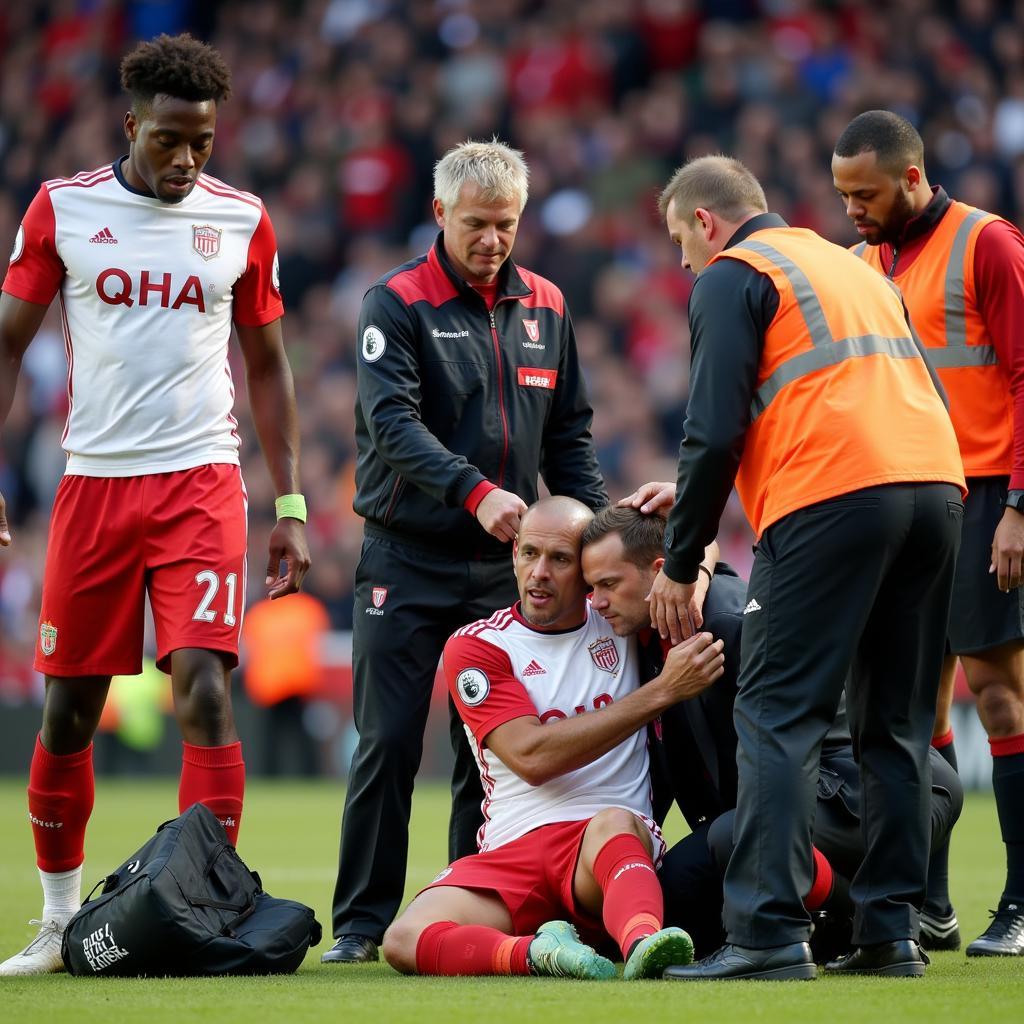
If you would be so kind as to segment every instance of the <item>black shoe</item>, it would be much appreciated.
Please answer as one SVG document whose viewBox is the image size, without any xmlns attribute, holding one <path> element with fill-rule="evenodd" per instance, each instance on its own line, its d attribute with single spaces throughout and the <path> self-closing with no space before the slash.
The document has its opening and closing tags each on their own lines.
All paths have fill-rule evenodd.
<svg viewBox="0 0 1024 1024">
<path fill-rule="evenodd" d="M 924 975 L 929 958 L 922 952 L 918 943 L 908 938 L 890 942 L 858 947 L 851 953 L 826 964 L 825 971 L 830 974 L 871 975 L 898 977 L 916 977 Z"/>
<path fill-rule="evenodd" d="M 321 962 L 329 964 L 346 963 L 365 963 L 379 961 L 378 944 L 368 937 L 356 934 L 347 934 L 341 936 L 330 949 L 321 955 Z"/>
<path fill-rule="evenodd" d="M 961 937 L 955 911 L 951 907 L 947 914 L 936 914 L 924 908 L 920 916 L 920 944 L 923 949 L 934 951 L 955 951 L 960 949 L 961 943 Z"/>
<path fill-rule="evenodd" d="M 983 934 L 968 945 L 966 955 L 971 957 L 980 956 L 1024 956 L 1024 908 L 1021 904 L 1001 901 L 999 909 L 990 913 L 993 919 Z"/>
<path fill-rule="evenodd" d="M 666 968 L 662 976 L 665 980 L 810 980 L 817 977 L 817 971 L 807 942 L 799 942 L 767 949 L 754 949 L 728 944 L 709 956 L 695 963 L 684 966 L 677 965 Z"/>
</svg>

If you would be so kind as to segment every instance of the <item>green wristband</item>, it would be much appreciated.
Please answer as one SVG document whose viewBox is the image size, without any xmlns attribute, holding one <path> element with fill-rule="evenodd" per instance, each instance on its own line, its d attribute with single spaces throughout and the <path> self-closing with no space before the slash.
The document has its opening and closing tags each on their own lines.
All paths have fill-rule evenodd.
<svg viewBox="0 0 1024 1024">
<path fill-rule="evenodd" d="M 305 524 L 307 518 L 307 510 L 304 494 L 288 494 L 277 497 L 275 501 L 275 508 L 277 519 L 294 518 Z"/>
</svg>

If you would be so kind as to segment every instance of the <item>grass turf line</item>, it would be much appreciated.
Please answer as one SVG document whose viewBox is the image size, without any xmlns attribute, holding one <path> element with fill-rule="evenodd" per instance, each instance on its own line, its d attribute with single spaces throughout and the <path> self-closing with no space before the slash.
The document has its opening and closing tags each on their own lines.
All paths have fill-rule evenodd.
<svg viewBox="0 0 1024 1024">
<path fill-rule="evenodd" d="M 0 980 L 0 1018 L 11 1024 L 67 1019 L 79 1023 L 203 1021 L 237 1024 L 271 1021 L 324 1021 L 343 1015 L 346 1024 L 413 1022 L 417 1024 L 515 1024 L 552 1017 L 559 1021 L 598 1024 L 677 1018 L 680 1013 L 703 1024 L 741 1020 L 840 1024 L 885 1021 L 1013 1019 L 1024 1012 L 1024 962 L 1018 959 L 966 959 L 963 954 L 935 954 L 925 980 L 827 978 L 808 984 L 585 983 L 547 979 L 437 979 L 400 977 L 384 964 L 327 968 L 318 961 L 329 940 L 325 938 L 294 976 L 279 978 L 189 979 L 77 979 L 66 976 Z M 302 900 L 314 908 L 328 935 L 343 788 L 331 782 L 252 782 L 248 786 L 239 852 L 273 894 Z M 87 841 L 86 890 L 149 837 L 160 822 L 176 814 L 176 780 L 130 782 L 101 779 Z M 990 795 L 970 795 L 953 839 L 951 873 L 953 896 L 966 942 L 981 932 L 1000 892 L 1003 865 L 993 801 Z M 21 948 L 34 932 L 25 923 L 40 912 L 40 896 L 25 808 L 24 780 L 0 780 L 0 892 L 0 959 Z M 406 899 L 444 867 L 447 829 L 447 788 L 427 783 L 416 790 Z M 677 839 L 686 828 L 676 817 L 666 827 L 667 838 Z"/>
</svg>

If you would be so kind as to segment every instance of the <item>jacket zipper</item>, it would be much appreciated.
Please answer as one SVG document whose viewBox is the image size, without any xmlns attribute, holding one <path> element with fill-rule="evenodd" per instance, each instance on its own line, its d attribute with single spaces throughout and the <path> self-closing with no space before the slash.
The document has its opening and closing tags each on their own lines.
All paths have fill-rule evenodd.
<svg viewBox="0 0 1024 1024">
<path fill-rule="evenodd" d="M 899 251 L 897 247 L 893 247 L 892 254 L 892 261 L 887 275 L 890 279 L 894 279 L 897 263 Z"/>
<path fill-rule="evenodd" d="M 497 366 L 499 409 L 501 418 L 503 434 L 503 447 L 497 483 L 499 487 L 504 487 L 504 476 L 508 454 L 509 440 L 508 423 L 504 397 L 503 372 L 498 333 L 493 309 L 489 309 L 488 313 Z"/>
</svg>

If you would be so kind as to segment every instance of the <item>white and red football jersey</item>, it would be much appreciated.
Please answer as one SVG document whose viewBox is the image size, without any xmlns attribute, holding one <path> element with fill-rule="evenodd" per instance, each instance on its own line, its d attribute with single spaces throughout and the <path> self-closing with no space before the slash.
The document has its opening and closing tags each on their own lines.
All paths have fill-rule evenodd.
<svg viewBox="0 0 1024 1024">
<path fill-rule="evenodd" d="M 70 410 L 62 441 L 68 456 L 68 474 L 111 477 L 174 471 L 212 463 L 238 463 L 238 440 L 232 411 L 234 390 L 228 363 L 228 345 L 232 322 L 260 327 L 282 316 L 283 308 L 277 284 L 276 240 L 262 201 L 202 173 L 191 194 L 178 204 L 168 204 L 131 188 L 124 179 L 118 162 L 73 177 L 45 182 L 28 208 L 18 233 L 2 290 L 20 299 L 46 305 L 59 293 L 69 367 L 68 386 Z"/>
<path fill-rule="evenodd" d="M 447 642 L 441 662 L 450 693 L 462 718 L 479 768 L 485 795 L 483 807 L 485 821 L 477 837 L 481 851 L 499 847 L 546 823 L 586 820 L 607 807 L 623 807 L 650 820 L 652 814 L 646 729 L 638 732 L 591 763 L 538 786 L 530 785 L 505 766 L 486 744 L 488 734 L 503 723 L 519 717 L 536 716 L 544 723 L 597 711 L 636 690 L 639 685 L 635 640 L 617 637 L 587 601 L 587 620 L 577 629 L 561 632 L 541 632 L 524 620 L 517 605 L 460 629 Z"/>
</svg>

